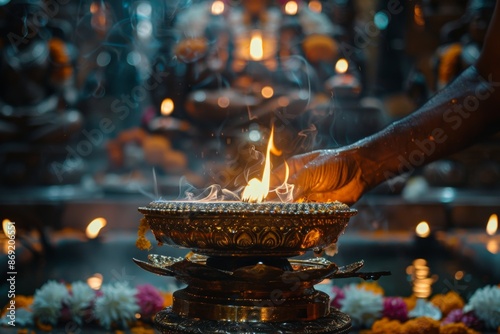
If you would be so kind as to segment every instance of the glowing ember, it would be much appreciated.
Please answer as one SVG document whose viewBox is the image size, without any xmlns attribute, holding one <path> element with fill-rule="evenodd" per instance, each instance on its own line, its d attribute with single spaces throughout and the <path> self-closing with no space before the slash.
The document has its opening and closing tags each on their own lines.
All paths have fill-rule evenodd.
<svg viewBox="0 0 500 334">
<path fill-rule="evenodd" d="M 274 139 L 274 127 L 271 130 L 270 136 L 267 147 L 263 175 L 261 180 L 254 178 L 249 181 L 243 192 L 242 197 L 242 201 L 257 202 L 262 202 L 267 196 L 269 192 L 270 188 L 270 156 L 271 152 L 275 155 L 279 155 L 282 153 L 278 150 L 277 150 L 273 143 Z M 285 178 L 284 184 L 286 184 L 287 178 Z"/>
<path fill-rule="evenodd" d="M 298 5 L 296 1 L 288 1 L 285 5 L 285 10 L 286 14 L 291 15 L 296 15 L 298 11 Z"/>
<path fill-rule="evenodd" d="M 223 1 L 214 1 L 212 4 L 211 9 L 211 13 L 214 15 L 221 15 L 224 11 L 225 8 L 224 3 Z"/>
<path fill-rule="evenodd" d="M 263 44 L 262 35 L 260 31 L 255 29 L 252 33 L 252 35 L 250 43 L 250 55 L 251 59 L 255 61 L 259 61 L 262 60 L 263 56 Z"/>
<path fill-rule="evenodd" d="M 487 224 L 486 231 L 488 235 L 492 236 L 497 232 L 498 226 L 498 218 L 496 214 L 492 214 L 489 219 Z"/>
<path fill-rule="evenodd" d="M 342 58 L 336 62 L 335 69 L 337 73 L 342 74 L 346 73 L 348 69 L 348 63 L 346 59 Z"/>
<path fill-rule="evenodd" d="M 86 236 L 90 239 L 94 239 L 98 236 L 101 229 L 106 226 L 107 222 L 106 219 L 100 217 L 93 220 L 93 221 L 89 223 L 86 229 Z"/>
<path fill-rule="evenodd" d="M 165 116 L 167 116 L 171 114 L 173 112 L 174 108 L 174 104 L 173 100 L 169 98 L 166 98 L 162 101 L 161 106 L 161 114 Z"/>
<path fill-rule="evenodd" d="M 426 238 L 430 235 L 430 228 L 427 222 L 423 221 L 417 225 L 416 230 L 415 228 L 416 233 L 419 237 Z"/>
</svg>

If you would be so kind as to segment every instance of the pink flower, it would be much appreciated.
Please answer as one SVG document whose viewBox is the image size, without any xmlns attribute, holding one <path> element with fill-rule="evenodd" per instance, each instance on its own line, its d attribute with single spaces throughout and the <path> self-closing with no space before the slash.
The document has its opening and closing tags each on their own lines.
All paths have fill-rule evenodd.
<svg viewBox="0 0 500 334">
<path fill-rule="evenodd" d="M 159 311 L 163 308 L 163 298 L 159 291 L 152 285 L 147 284 L 137 286 L 137 291 L 136 295 L 137 303 L 140 308 L 140 312 L 143 317 L 148 317 L 153 315 Z"/>
<path fill-rule="evenodd" d="M 332 297 L 330 305 L 335 308 L 340 309 L 342 305 L 342 302 L 345 297 L 345 293 L 343 289 L 339 287 L 335 286 L 333 286 L 332 289 Z"/>
<path fill-rule="evenodd" d="M 408 314 L 407 305 L 401 297 L 385 297 L 383 304 L 383 316 L 394 320 L 398 320 L 404 322 L 408 320 Z"/>
</svg>

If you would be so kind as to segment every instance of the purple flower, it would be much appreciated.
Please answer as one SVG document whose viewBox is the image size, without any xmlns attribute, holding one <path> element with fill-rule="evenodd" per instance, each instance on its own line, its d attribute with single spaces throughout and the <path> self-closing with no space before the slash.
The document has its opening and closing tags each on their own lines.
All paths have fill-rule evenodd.
<svg viewBox="0 0 500 334">
<path fill-rule="evenodd" d="M 407 305 L 401 297 L 385 297 L 383 303 L 383 316 L 394 320 L 398 320 L 404 322 L 408 320 L 408 312 Z"/>
<path fill-rule="evenodd" d="M 342 302 L 345 297 L 345 293 L 343 289 L 339 287 L 335 286 L 333 286 L 332 289 L 332 297 L 330 305 L 335 308 L 340 309 L 342 305 Z"/>
<path fill-rule="evenodd" d="M 477 330 L 483 330 L 484 326 L 483 322 L 475 315 L 473 311 L 465 312 L 461 309 L 455 309 L 450 311 L 446 317 L 442 322 L 443 325 L 462 322 L 468 327 Z"/>
<path fill-rule="evenodd" d="M 153 315 L 159 311 L 163 308 L 163 298 L 159 291 L 152 285 L 147 284 L 137 286 L 137 291 L 136 296 L 137 302 L 140 308 L 140 312 L 143 317 L 148 317 Z"/>
</svg>

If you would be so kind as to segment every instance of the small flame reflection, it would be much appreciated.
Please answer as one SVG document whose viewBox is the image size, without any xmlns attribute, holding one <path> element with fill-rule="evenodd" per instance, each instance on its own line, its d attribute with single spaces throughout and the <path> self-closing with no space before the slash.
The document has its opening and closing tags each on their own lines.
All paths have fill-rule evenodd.
<svg viewBox="0 0 500 334">
<path fill-rule="evenodd" d="M 430 228 L 428 223 L 424 221 L 421 221 L 416 227 L 415 231 L 418 236 L 422 238 L 427 238 L 430 234 Z"/>
<path fill-rule="evenodd" d="M 429 276 L 430 270 L 425 259 L 415 259 L 410 267 L 408 267 L 406 271 L 412 278 L 412 290 L 414 295 L 418 298 L 427 298 L 431 295 L 432 291 L 432 285 L 434 282 L 434 278 Z"/>
<path fill-rule="evenodd" d="M 220 15 L 224 12 L 225 6 L 223 1 L 214 1 L 212 4 L 211 9 L 211 13 L 214 15 Z"/>
<path fill-rule="evenodd" d="M 486 245 L 486 249 L 492 254 L 496 254 L 498 253 L 500 249 L 499 250 L 499 245 L 497 241 L 492 239 L 493 240 L 488 240 L 488 241 Z"/>
<path fill-rule="evenodd" d="M 165 98 L 162 102 L 161 105 L 160 110 L 161 108 L 161 114 L 165 116 L 167 116 L 171 114 L 173 112 L 174 108 L 174 104 L 173 100 L 169 98 Z"/>
<path fill-rule="evenodd" d="M 86 229 L 86 236 L 90 239 L 94 239 L 98 236 L 101 229 L 106 226 L 107 222 L 105 218 L 100 217 L 95 219 L 89 223 Z"/>
<path fill-rule="evenodd" d="M 252 35 L 250 43 L 250 55 L 251 59 L 255 61 L 259 61 L 263 59 L 263 44 L 262 35 L 260 31 L 255 29 L 252 33 Z"/>
<path fill-rule="evenodd" d="M 498 227 L 498 218 L 496 214 L 492 214 L 489 219 L 487 224 L 486 231 L 489 236 L 493 236 L 497 231 Z"/>
</svg>

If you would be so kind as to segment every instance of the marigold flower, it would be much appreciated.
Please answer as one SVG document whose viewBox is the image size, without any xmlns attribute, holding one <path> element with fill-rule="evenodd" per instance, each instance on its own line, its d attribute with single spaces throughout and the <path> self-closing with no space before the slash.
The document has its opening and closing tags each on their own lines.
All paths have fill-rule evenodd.
<svg viewBox="0 0 500 334">
<path fill-rule="evenodd" d="M 402 323 L 400 321 L 396 320 L 392 320 L 388 318 L 382 318 L 382 319 L 375 321 L 371 329 L 370 334 L 404 334 L 403 327 Z"/>
<path fill-rule="evenodd" d="M 441 326 L 439 334 L 478 334 L 481 332 L 478 332 L 472 329 L 467 327 L 465 324 L 461 323 L 450 323 L 452 324 L 448 324 Z"/>
<path fill-rule="evenodd" d="M 440 334 L 440 322 L 431 318 L 425 317 L 420 317 L 418 318 L 412 319 L 406 322 L 403 326 L 403 332 L 406 334 Z"/>
<path fill-rule="evenodd" d="M 444 294 L 438 294 L 432 297 L 430 302 L 440 309 L 444 317 L 451 311 L 455 309 L 460 309 L 464 307 L 465 303 L 461 296 L 457 293 L 453 291 L 449 291 L 448 293 Z"/>
</svg>

